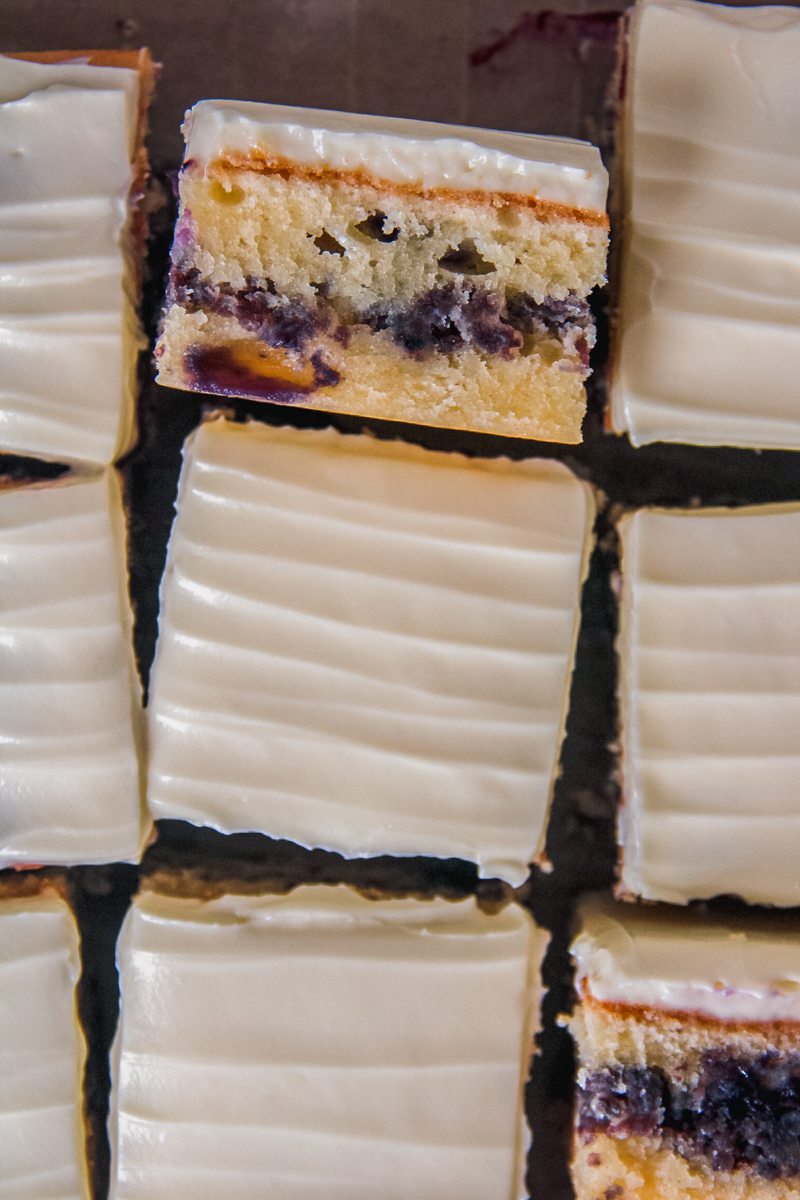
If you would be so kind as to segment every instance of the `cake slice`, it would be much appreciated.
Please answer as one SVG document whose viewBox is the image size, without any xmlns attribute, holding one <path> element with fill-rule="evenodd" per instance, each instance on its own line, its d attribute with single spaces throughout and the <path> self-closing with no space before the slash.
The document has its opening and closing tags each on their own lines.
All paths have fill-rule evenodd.
<svg viewBox="0 0 800 1200">
<path fill-rule="evenodd" d="M 206 100 L 189 112 L 186 126 L 187 150 L 180 181 L 180 215 L 176 232 L 162 338 L 157 349 L 160 382 L 175 387 L 431 425 L 578 443 L 594 329 L 587 296 L 604 278 L 607 236 L 606 175 L 597 149 L 581 142 L 271 105 Z"/>
<path fill-rule="evenodd" d="M 796 736 L 800 720 L 800 510 L 799 504 L 744 509 L 664 511 L 642 510 L 621 520 L 622 588 L 619 639 L 619 683 L 622 730 L 621 888 L 627 893 L 675 903 L 733 893 L 754 903 L 800 905 L 800 809 L 800 745 Z"/>
<path fill-rule="evenodd" d="M 122 1010 L 116 1038 L 110 1129 L 112 1148 L 111 1200 L 245 1200 L 256 1193 L 288 1200 L 453 1200 L 519 1200 L 526 1145 L 522 1101 L 539 1001 L 534 975 L 542 947 L 527 913 L 514 905 L 490 917 L 470 898 L 460 901 L 403 899 L 369 900 L 345 887 L 301 886 L 287 896 L 224 895 L 209 901 L 144 893 L 126 918 L 118 950 Z"/>
<path fill-rule="evenodd" d="M 152 88 L 153 68 L 148 52 L 73 52 L 0 57 L 0 357 L 0 451 L 55 460 L 108 464 L 130 447 L 133 440 L 136 362 L 143 342 L 136 314 L 144 227 L 138 204 L 147 172 L 143 141 L 147 105 Z"/>
<path fill-rule="evenodd" d="M 0 866 L 105 862 L 138 858 L 143 838 L 139 746 L 141 718 L 140 688 L 133 657 L 125 555 L 124 515 L 117 475 L 110 469 L 96 478 L 0 490 L 0 793 Z"/>
<path fill-rule="evenodd" d="M 160 632 L 150 689 L 149 806 L 155 819 L 176 818 L 230 832 L 253 830 L 353 857 L 388 854 L 459 857 L 477 862 L 481 874 L 521 884 L 531 857 L 541 845 L 551 784 L 556 772 L 592 518 L 592 493 L 559 463 L 472 459 L 364 436 L 216 421 L 204 423 L 187 446 L 162 593 Z"/>
<path fill-rule="evenodd" d="M 52 890 L 35 895 L 14 896 L 7 882 L 0 886 L 0 1062 L 3 1071 L 0 1098 L 0 1196 L 5 1200 L 90 1200 L 90 1192 L 82 1094 L 85 1042 L 78 1020 L 75 989 L 80 971 L 79 942 L 74 918 L 67 904 Z"/>
<path fill-rule="evenodd" d="M 800 448 L 800 418 L 796 383 L 800 367 L 800 145 L 796 115 L 800 107 L 800 10 L 796 7 L 731 7 L 688 0 L 639 0 L 629 18 L 619 143 L 622 246 L 618 284 L 618 311 L 610 374 L 611 422 L 637 446 L 658 441 L 751 447 Z"/>
<path fill-rule="evenodd" d="M 579 1003 L 570 1024 L 579 1054 L 573 1172 L 577 1200 L 784 1200 L 800 1193 L 800 932 L 797 921 L 751 917 L 717 918 L 695 912 L 592 902 L 584 909 L 581 932 L 572 945 Z"/>
</svg>

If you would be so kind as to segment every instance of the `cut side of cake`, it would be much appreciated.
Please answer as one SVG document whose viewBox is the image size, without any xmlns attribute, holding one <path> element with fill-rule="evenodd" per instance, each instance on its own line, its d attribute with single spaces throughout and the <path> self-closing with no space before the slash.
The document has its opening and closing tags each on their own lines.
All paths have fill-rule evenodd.
<svg viewBox="0 0 800 1200">
<path fill-rule="evenodd" d="M 125 521 L 119 483 L 113 469 L 97 477 L 0 490 L 0 824 L 0 866 L 74 864 L 138 859 L 143 839 L 140 688 L 133 657 L 125 552 Z"/>
<path fill-rule="evenodd" d="M 598 151 L 585 143 L 417 122 L 257 104 L 205 101 L 187 115 L 186 156 L 180 180 L 180 215 L 176 231 L 162 336 L 157 351 L 160 383 L 180 388 L 424 424 L 567 442 L 579 442 L 594 329 L 587 296 L 604 278 L 607 239 L 606 176 Z"/>
<path fill-rule="evenodd" d="M 797 736 L 800 708 L 800 506 L 788 504 L 744 509 L 642 510 L 621 519 L 622 588 L 618 645 L 623 791 L 619 830 L 621 849 L 621 887 L 625 893 L 677 903 L 732 893 L 757 904 L 800 905 L 800 809 L 800 744 Z"/>
<path fill-rule="evenodd" d="M 79 939 L 74 917 L 66 903 L 54 892 L 15 897 L 6 880 L 0 887 L 0 1062 L 3 1068 L 0 1095 L 0 1196 L 8 1200 L 90 1200 L 90 1192 L 82 1093 L 86 1046 L 78 1018 L 75 990 L 80 972 Z"/>
<path fill-rule="evenodd" d="M 610 423 L 638 446 L 656 441 L 766 448 L 800 448 L 797 378 L 800 371 L 800 137 L 796 115 L 800 106 L 800 10 L 795 6 L 732 7 L 689 0 L 639 0 L 629 15 L 618 142 L 621 251 L 615 336 L 611 350 Z"/>
<path fill-rule="evenodd" d="M 302 886 L 285 896 L 225 895 L 210 901 L 144 892 L 127 915 L 118 949 L 122 1000 L 115 1048 L 110 1126 L 112 1149 L 111 1200 L 246 1200 L 255 1194 L 280 1196 L 282 1200 L 432 1200 L 519 1199 L 526 1146 L 522 1105 L 539 999 L 535 976 L 543 946 L 527 912 L 513 905 L 489 917 L 470 898 L 460 901 L 404 899 L 369 900 L 345 887 Z"/>
<path fill-rule="evenodd" d="M 592 492 L 559 463 L 472 459 L 364 436 L 217 421 L 206 422 L 188 442 L 162 591 L 160 630 L 149 703 L 149 806 L 155 819 L 176 818 L 230 832 L 255 831 L 356 857 L 387 854 L 457 857 L 477 862 L 481 874 L 522 884 L 531 858 L 541 847 L 551 786 L 556 774 L 593 513 Z"/>
<path fill-rule="evenodd" d="M 581 931 L 573 944 L 578 1004 L 570 1025 L 578 1050 L 578 1081 L 572 1174 L 578 1200 L 788 1200 L 800 1191 L 800 935 L 796 922 L 747 916 L 723 919 L 688 911 L 590 901 L 584 908 Z"/>
<path fill-rule="evenodd" d="M 136 312 L 144 231 L 139 201 L 147 172 L 143 138 L 154 73 L 148 52 L 74 52 L 0 57 L 0 366 L 0 451 L 66 462 L 111 463 L 131 446 L 134 435 L 136 361 L 143 342 Z"/>
</svg>

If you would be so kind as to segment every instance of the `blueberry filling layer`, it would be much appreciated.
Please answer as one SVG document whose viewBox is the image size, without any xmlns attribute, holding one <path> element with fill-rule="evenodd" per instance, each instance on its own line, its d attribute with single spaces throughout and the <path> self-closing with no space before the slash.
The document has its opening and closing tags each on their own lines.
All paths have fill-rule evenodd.
<svg viewBox="0 0 800 1200">
<path fill-rule="evenodd" d="M 426 292 L 405 308 L 394 305 L 372 307 L 353 323 L 388 331 L 397 345 L 412 354 L 431 351 L 449 354 L 472 346 L 490 355 L 512 358 L 521 351 L 526 335 L 543 334 L 563 339 L 574 333 L 573 344 L 584 366 L 588 366 L 588 343 L 585 335 L 591 324 L 588 302 L 576 297 L 536 301 L 524 292 L 505 297 L 481 287 L 454 281 Z M 332 305 L 322 297 L 315 306 L 278 295 L 272 283 L 251 283 L 236 292 L 229 284 L 214 285 L 202 278 L 197 268 L 176 265 L 173 269 L 168 300 L 190 311 L 234 317 L 242 327 L 269 346 L 303 353 L 312 340 L 325 333 L 347 345 L 352 326 L 341 322 Z"/>
<path fill-rule="evenodd" d="M 766 1054 L 752 1061 L 728 1056 L 720 1052 L 709 1052 L 702 1057 L 697 1084 L 690 1089 L 668 1079 L 664 1072 L 655 1068 L 612 1068 L 590 1073 L 579 1090 L 577 1124 L 579 1133 L 588 1143 L 598 1132 L 621 1138 L 637 1136 L 660 1136 L 686 1159 L 701 1158 L 715 1170 L 747 1169 L 767 1179 L 788 1178 L 800 1176 L 800 1058 Z"/>
</svg>

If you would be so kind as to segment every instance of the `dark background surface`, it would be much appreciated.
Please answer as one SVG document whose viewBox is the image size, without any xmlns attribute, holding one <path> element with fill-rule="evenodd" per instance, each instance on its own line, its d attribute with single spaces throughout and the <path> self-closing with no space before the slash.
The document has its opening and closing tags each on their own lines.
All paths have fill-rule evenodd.
<svg viewBox="0 0 800 1200">
<path fill-rule="evenodd" d="M 586 138 L 598 142 L 611 166 L 610 92 L 619 6 L 563 0 L 556 10 L 536 10 L 517 0 L 198 0 L 190 5 L 158 0 L 0 0 L 0 50 L 150 46 L 163 69 L 152 114 L 151 151 L 157 196 L 164 200 L 181 155 L 180 121 L 186 107 L 198 99 L 219 96 L 376 112 Z M 527 1105 L 534 1135 L 528 1185 L 536 1200 L 564 1200 L 571 1195 L 566 1166 L 573 1070 L 570 1041 L 554 1020 L 571 1002 L 567 946 L 574 898 L 581 890 L 612 884 L 615 783 L 615 520 L 622 508 L 648 504 L 737 504 L 800 499 L 800 454 L 654 446 L 638 450 L 602 430 L 607 296 L 596 305 L 600 329 L 583 447 L 567 448 L 362 421 L 252 403 L 235 406 L 239 414 L 267 421 L 361 430 L 475 454 L 557 457 L 596 486 L 599 503 L 596 544 L 585 592 L 567 732 L 548 836 L 552 872 L 534 871 L 519 896 L 553 934 L 545 969 L 544 1026 Z M 478 890 L 489 899 L 504 894 L 502 885 L 478 884 L 474 867 L 454 861 L 386 860 L 347 863 L 337 855 L 307 851 L 254 835 L 226 837 L 168 821 L 145 858 L 144 871 L 192 869 L 217 879 L 232 874 L 281 889 L 301 881 L 330 880 L 394 891 L 435 891 L 452 896 Z M 137 654 L 146 684 L 157 632 L 158 585 L 170 530 L 183 436 L 199 421 L 203 406 L 196 398 L 154 386 L 149 356 L 143 361 L 139 446 L 123 465 L 130 512 L 131 584 L 135 606 Z M 108 1159 L 103 1126 L 108 1091 L 107 1053 L 117 1016 L 114 937 L 140 873 L 134 867 L 119 866 L 68 871 L 84 941 L 83 1013 L 89 1033 L 88 1095 L 93 1128 L 98 1200 L 107 1189 Z M 156 216 L 143 312 L 150 336 L 155 332 L 168 250 L 171 212 L 168 206 Z M 25 462 L 27 473 L 53 472 Z"/>
</svg>

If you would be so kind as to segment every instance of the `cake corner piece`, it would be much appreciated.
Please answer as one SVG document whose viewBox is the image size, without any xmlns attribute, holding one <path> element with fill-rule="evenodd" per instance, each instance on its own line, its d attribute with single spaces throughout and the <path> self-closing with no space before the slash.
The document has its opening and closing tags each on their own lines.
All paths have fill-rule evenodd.
<svg viewBox="0 0 800 1200">
<path fill-rule="evenodd" d="M 598 150 L 584 143 L 387 118 L 208 100 L 195 107 L 186 119 L 187 149 L 180 181 L 181 204 L 157 360 L 159 382 L 168 386 L 407 422 L 571 443 L 580 442 L 589 356 L 595 334 L 587 296 L 604 279 L 608 228 L 605 206 L 607 178 Z"/>
</svg>

